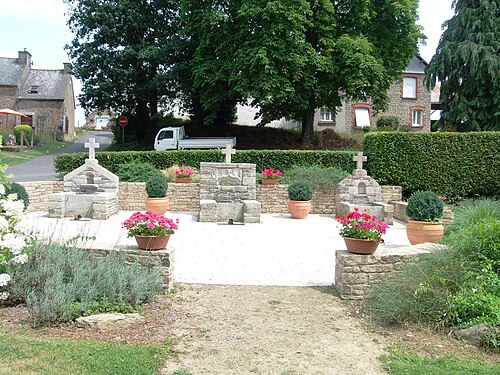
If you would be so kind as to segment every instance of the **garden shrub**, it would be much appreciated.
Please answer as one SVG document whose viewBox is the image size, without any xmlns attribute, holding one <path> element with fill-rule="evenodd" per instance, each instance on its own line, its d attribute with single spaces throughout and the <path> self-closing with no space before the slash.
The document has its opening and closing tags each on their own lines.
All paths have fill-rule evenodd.
<svg viewBox="0 0 500 375">
<path fill-rule="evenodd" d="M 168 189 L 168 184 L 163 174 L 159 175 L 154 175 L 146 181 L 146 192 L 149 198 L 161 198 L 165 197 Z"/>
<path fill-rule="evenodd" d="M 443 203 L 436 194 L 432 192 L 427 191 L 425 192 L 417 192 L 413 194 L 408 200 L 408 204 L 406 210 L 407 215 L 413 220 L 419 221 L 432 222 L 437 222 L 441 219 L 443 212 L 444 207 Z"/>
<path fill-rule="evenodd" d="M 25 210 L 28 207 L 29 203 L 29 197 L 27 192 L 23 185 L 20 184 L 15 182 L 10 182 L 10 186 L 6 186 L 6 192 L 5 190 L 6 195 L 15 194 L 17 195 L 17 199 L 23 201 Z"/>
<path fill-rule="evenodd" d="M 133 161 L 126 163 L 122 164 L 118 169 L 117 174 L 120 180 L 120 181 L 135 182 L 144 182 L 154 176 L 158 176 L 163 177 L 161 171 L 154 166 L 148 163 L 142 162 Z"/>
<path fill-rule="evenodd" d="M 14 128 L 14 134 L 16 138 L 16 144 L 19 145 L 21 144 L 21 132 L 23 132 L 26 138 L 23 141 L 24 145 L 27 145 L 26 140 L 30 141 L 31 137 L 31 133 L 32 129 L 30 125 L 16 125 Z"/>
<path fill-rule="evenodd" d="M 301 150 L 238 150 L 232 159 L 234 163 L 256 163 L 257 172 L 271 167 L 285 171 L 296 165 L 333 167 L 348 171 L 355 169 L 355 163 L 352 159 L 356 152 L 351 151 L 302 150 Z M 224 155 L 218 150 L 171 150 L 167 151 L 132 151 L 110 152 L 100 152 L 95 155 L 99 164 L 116 174 L 121 164 L 132 162 L 146 162 L 161 170 L 168 168 L 175 164 L 182 165 L 188 165 L 199 170 L 200 162 L 224 162 Z M 88 154 L 84 153 L 76 153 L 74 154 L 60 154 L 56 156 L 54 162 L 56 172 L 64 175 L 84 164 Z"/>
<path fill-rule="evenodd" d="M 290 183 L 288 187 L 288 196 L 290 200 L 299 201 L 308 201 L 312 199 L 312 192 L 313 194 L 312 188 L 309 182 L 300 180 L 298 180 Z"/>
<path fill-rule="evenodd" d="M 286 171 L 282 180 L 283 183 L 290 183 L 295 180 L 299 180 L 308 181 L 314 188 L 335 189 L 337 184 L 343 179 L 349 175 L 346 171 L 332 167 L 325 167 L 316 165 L 306 166 L 297 165 L 292 167 Z"/>
<path fill-rule="evenodd" d="M 472 200 L 467 200 L 460 202 L 459 206 L 454 209 L 455 217 L 453 221 L 446 226 L 446 232 L 447 234 L 460 229 L 464 227 L 468 227 L 475 224 L 484 219 L 488 219 L 493 218 L 500 219 L 500 201 L 492 198 L 482 198 L 470 201 Z"/>
<path fill-rule="evenodd" d="M 64 322 L 97 310 L 106 310 L 106 306 L 123 307 L 126 311 L 131 306 L 136 307 L 153 298 L 161 289 L 161 281 L 158 269 L 149 270 L 138 264 L 125 265 L 125 254 L 113 253 L 104 258 L 92 258 L 83 250 L 55 243 L 46 244 L 41 242 L 34 242 L 31 254 L 27 263 L 14 269 L 12 275 L 12 286 L 11 293 L 14 298 L 25 301 L 30 311 L 35 324 L 50 322 Z"/>
<path fill-rule="evenodd" d="M 400 121 L 398 117 L 397 116 L 387 115 L 381 115 L 376 121 L 376 130 L 379 131 L 396 131 L 399 129 L 400 125 Z"/>
<path fill-rule="evenodd" d="M 368 158 L 366 166 L 368 173 L 382 185 L 397 185 L 402 186 L 406 197 L 414 192 L 428 190 L 450 198 L 476 196 L 495 196 L 500 190 L 500 132 L 440 133 L 391 132 L 366 134 L 364 142 L 364 151 Z"/>
</svg>

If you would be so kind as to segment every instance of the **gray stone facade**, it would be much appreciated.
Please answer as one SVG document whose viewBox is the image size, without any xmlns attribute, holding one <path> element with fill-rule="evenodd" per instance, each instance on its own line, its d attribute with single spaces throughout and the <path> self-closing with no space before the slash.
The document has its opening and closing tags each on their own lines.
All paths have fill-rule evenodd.
<svg viewBox="0 0 500 375">
<path fill-rule="evenodd" d="M 260 223 L 261 205 L 256 199 L 256 168 L 255 164 L 242 163 L 200 163 L 200 210 L 199 221 L 204 222 L 235 222 Z"/>
</svg>

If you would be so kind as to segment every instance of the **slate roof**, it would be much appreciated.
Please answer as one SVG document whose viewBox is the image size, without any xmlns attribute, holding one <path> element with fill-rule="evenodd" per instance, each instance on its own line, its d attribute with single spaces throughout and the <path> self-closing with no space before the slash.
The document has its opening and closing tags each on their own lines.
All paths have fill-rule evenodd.
<svg viewBox="0 0 500 375">
<path fill-rule="evenodd" d="M 0 85 L 11 86 L 17 86 L 22 74 L 24 66 L 17 63 L 17 58 L 8 58 L 0 57 Z"/>
<path fill-rule="evenodd" d="M 411 73 L 424 74 L 426 68 L 428 64 L 427 63 L 422 57 L 418 56 L 416 56 L 410 61 L 409 65 L 405 68 L 404 73 Z"/>
<path fill-rule="evenodd" d="M 41 99 L 64 100 L 68 82 L 71 78 L 69 74 L 64 74 L 64 70 L 38 70 L 34 69 L 29 72 L 27 77 L 20 88 L 18 99 Z M 37 93 L 30 93 L 32 86 L 37 86 Z"/>
</svg>

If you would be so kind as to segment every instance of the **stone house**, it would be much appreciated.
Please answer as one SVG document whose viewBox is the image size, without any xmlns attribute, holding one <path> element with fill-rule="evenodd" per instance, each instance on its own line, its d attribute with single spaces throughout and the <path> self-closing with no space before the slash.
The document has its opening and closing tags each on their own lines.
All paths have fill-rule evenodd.
<svg viewBox="0 0 500 375">
<path fill-rule="evenodd" d="M 31 54 L 27 51 L 18 51 L 18 58 L 10 58 L 0 57 L 0 108 L 8 108 L 25 114 L 29 117 L 20 118 L 15 116 L 0 115 L 0 132 L 10 132 L 14 126 L 21 123 L 31 125 L 36 135 L 53 137 L 57 135 L 67 139 L 75 136 L 75 101 L 71 70 L 71 64 L 65 62 L 62 69 L 58 70 L 46 69 L 32 69 Z"/>
<path fill-rule="evenodd" d="M 345 133 L 361 133 L 364 127 L 375 127 L 377 118 L 382 115 L 392 115 L 398 117 L 402 126 L 410 127 L 411 131 L 424 132 L 430 132 L 431 98 L 431 91 L 427 89 L 423 82 L 425 70 L 427 63 L 420 57 L 413 58 L 402 74 L 401 80 L 392 84 L 388 92 L 389 104 L 386 111 L 375 114 L 370 102 L 355 102 L 345 101 L 341 107 L 337 108 L 336 112 L 328 108 L 318 108 L 315 115 L 314 127 L 317 132 L 327 129 L 333 129 L 338 132 Z M 254 125 L 259 121 L 254 119 L 256 109 L 248 106 L 238 107 L 237 115 L 239 124 Z M 283 119 L 273 122 L 267 126 L 296 129 L 300 128 L 300 123 Z"/>
</svg>

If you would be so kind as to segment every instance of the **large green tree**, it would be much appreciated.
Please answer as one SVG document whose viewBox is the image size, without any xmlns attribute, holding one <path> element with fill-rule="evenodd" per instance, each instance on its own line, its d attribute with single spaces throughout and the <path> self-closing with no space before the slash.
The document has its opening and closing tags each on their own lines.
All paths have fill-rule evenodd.
<svg viewBox="0 0 500 375">
<path fill-rule="evenodd" d="M 209 72 L 225 76 L 228 84 L 225 90 L 239 100 L 249 98 L 254 106 L 259 107 L 262 118 L 261 124 L 284 117 L 302 122 L 303 146 L 313 143 L 313 123 L 315 109 L 322 106 L 333 108 L 340 106 L 342 99 L 365 100 L 371 99 L 376 109 L 383 109 L 387 101 L 387 91 L 391 83 L 400 77 L 401 72 L 416 53 L 418 39 L 422 36 L 416 23 L 418 0 L 412 0 L 237 0 L 205 0 L 205 16 L 208 22 L 197 24 L 204 39 L 215 41 L 211 49 L 204 49 L 203 43 L 195 52 L 199 74 L 195 71 L 195 85 L 201 87 L 214 81 L 213 74 L 207 74 L 207 67 Z"/>
<path fill-rule="evenodd" d="M 438 79 L 441 83 L 440 96 L 445 124 L 454 127 L 460 131 L 493 130 L 500 130 L 500 4 L 499 0 L 455 0 L 452 4 L 455 13 L 453 17 L 443 24 L 444 31 L 441 37 L 436 53 L 430 62 L 426 72 L 427 86 L 434 86 Z"/>
<path fill-rule="evenodd" d="M 119 113 L 128 114 L 131 118 L 125 132 L 127 138 L 146 145 L 151 144 L 155 130 L 159 106 L 167 99 L 173 97 L 176 90 L 172 74 L 179 25 L 178 0 L 65 0 L 69 5 L 69 26 L 76 36 L 71 44 L 66 46 L 73 63 L 75 76 L 81 80 L 83 93 L 78 99 L 85 110 L 106 110 L 111 109 Z"/>
</svg>

